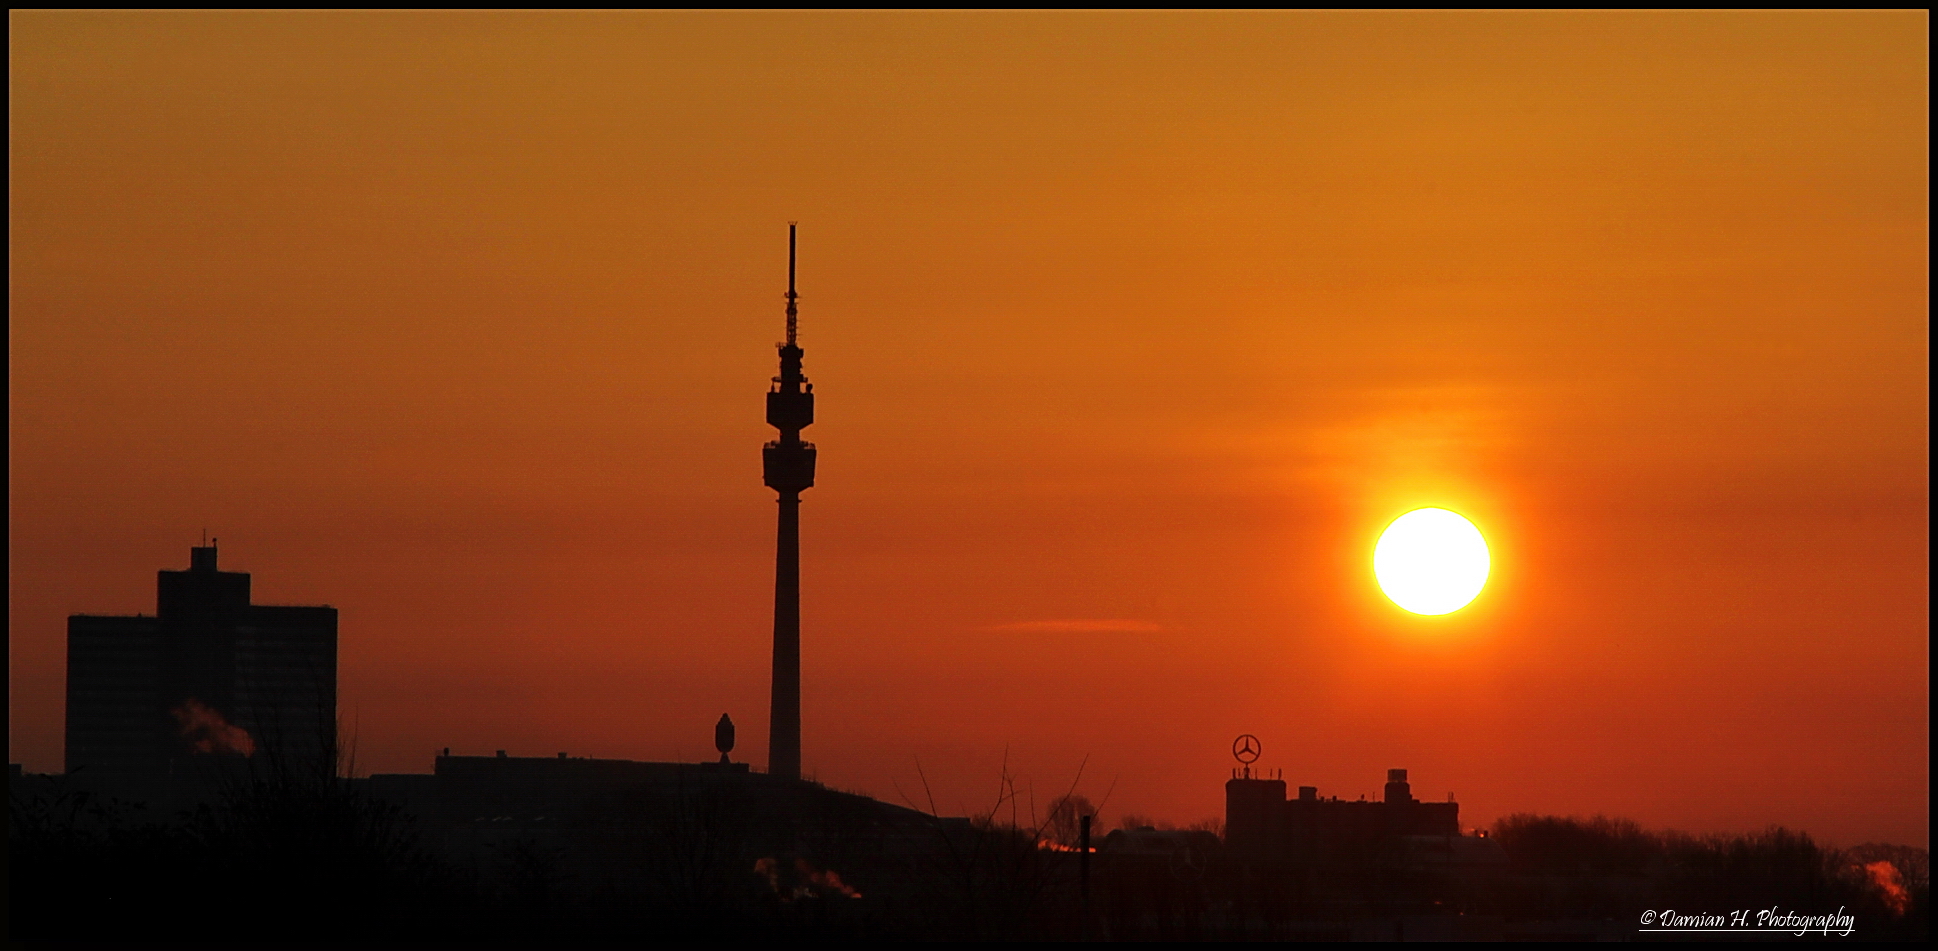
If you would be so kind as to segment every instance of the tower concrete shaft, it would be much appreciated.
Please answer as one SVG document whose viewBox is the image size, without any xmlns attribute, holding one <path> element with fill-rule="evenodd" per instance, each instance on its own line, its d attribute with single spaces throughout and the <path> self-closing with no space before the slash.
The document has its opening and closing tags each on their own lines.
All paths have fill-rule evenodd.
<svg viewBox="0 0 1938 951">
<path fill-rule="evenodd" d="M 768 773 L 777 776 L 799 779 L 801 758 L 799 592 L 799 515 L 800 501 L 798 493 L 784 493 L 780 498 L 775 595 Z"/>
<path fill-rule="evenodd" d="M 777 539 L 772 685 L 770 705 L 769 774 L 793 779 L 801 776 L 799 524 L 800 493 L 813 485 L 816 447 L 800 438 L 801 430 L 813 423 L 813 388 L 802 373 L 802 350 L 797 343 L 797 299 L 795 288 L 795 227 L 790 225 L 789 276 L 786 315 L 786 341 L 780 345 L 780 371 L 767 395 L 767 422 L 779 430 L 779 437 L 763 446 L 764 483 L 778 492 L 779 512 Z"/>
</svg>

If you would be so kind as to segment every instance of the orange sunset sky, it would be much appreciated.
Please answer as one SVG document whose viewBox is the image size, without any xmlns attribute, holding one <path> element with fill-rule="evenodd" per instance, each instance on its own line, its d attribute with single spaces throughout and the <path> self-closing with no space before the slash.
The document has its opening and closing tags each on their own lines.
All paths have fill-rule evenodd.
<svg viewBox="0 0 1938 951">
<path fill-rule="evenodd" d="M 359 771 L 429 771 L 434 751 L 702 759 L 721 711 L 741 724 L 738 757 L 764 764 L 776 505 L 761 483 L 762 401 L 781 333 L 787 221 L 801 221 L 802 338 L 819 405 L 820 478 L 803 505 L 804 768 L 824 782 L 898 802 L 929 784 L 949 814 L 988 808 L 1005 760 L 1043 805 L 1075 777 L 1105 816 L 1218 817 L 1234 734 L 1260 735 L 1265 765 L 1331 796 L 1376 795 L 1387 767 L 1407 767 L 1422 799 L 1456 793 L 1469 826 L 1515 811 L 1614 815 L 1696 831 L 1798 826 L 1832 841 L 1925 843 L 1928 832 L 1927 16 L 1923 14 L 14 14 L 10 15 L 10 760 L 60 770 L 65 615 L 153 611 L 155 570 L 181 567 L 206 528 L 264 601 L 339 607 L 342 710 Z M 1401 612 L 1373 584 L 1371 548 L 1388 519 L 1426 504 L 1465 512 L 1490 539 L 1494 575 L 1470 608 L 1436 619 Z"/>
</svg>

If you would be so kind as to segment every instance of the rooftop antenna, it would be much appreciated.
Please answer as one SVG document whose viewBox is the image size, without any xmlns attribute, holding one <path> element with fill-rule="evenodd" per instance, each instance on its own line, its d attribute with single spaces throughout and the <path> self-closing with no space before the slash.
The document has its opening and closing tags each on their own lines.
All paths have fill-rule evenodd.
<svg viewBox="0 0 1938 951">
<path fill-rule="evenodd" d="M 786 346 L 791 347 L 796 346 L 797 328 L 797 303 L 798 295 L 795 289 L 796 261 L 796 234 L 797 222 L 790 222 L 789 271 L 786 316 Z"/>
</svg>

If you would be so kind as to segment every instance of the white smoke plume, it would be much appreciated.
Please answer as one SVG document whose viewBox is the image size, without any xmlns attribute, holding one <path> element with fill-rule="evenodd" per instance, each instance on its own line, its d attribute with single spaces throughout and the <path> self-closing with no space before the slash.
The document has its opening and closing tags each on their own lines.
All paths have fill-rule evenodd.
<svg viewBox="0 0 1938 951">
<path fill-rule="evenodd" d="M 172 710 L 180 726 L 180 736 L 190 741 L 195 752 L 209 754 L 232 754 L 250 757 L 255 751 L 255 742 L 246 729 L 229 724 L 218 712 L 197 700 L 189 699 Z"/>
<path fill-rule="evenodd" d="M 1895 864 L 1887 860 L 1865 863 L 1862 868 L 1869 878 L 1873 886 L 1878 889 L 1887 906 L 1896 914 L 1901 916 L 1908 910 L 1910 903 L 1910 895 L 1904 884 L 1903 877 Z"/>
<path fill-rule="evenodd" d="M 838 873 L 832 870 L 817 870 L 804 859 L 796 859 L 791 868 L 775 858 L 769 857 L 756 860 L 754 872 L 764 878 L 783 901 L 839 895 L 851 898 L 861 898 L 860 893 L 842 881 Z"/>
</svg>

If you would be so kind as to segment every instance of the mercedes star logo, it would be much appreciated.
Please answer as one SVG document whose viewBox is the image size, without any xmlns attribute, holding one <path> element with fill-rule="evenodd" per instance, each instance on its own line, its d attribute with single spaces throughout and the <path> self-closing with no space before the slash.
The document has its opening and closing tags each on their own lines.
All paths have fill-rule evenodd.
<svg viewBox="0 0 1938 951">
<path fill-rule="evenodd" d="M 1262 752 L 1262 745 L 1258 738 L 1251 734 L 1243 734 L 1235 739 L 1232 746 L 1232 752 L 1235 758 L 1242 763 L 1248 765 L 1257 760 Z"/>
</svg>

